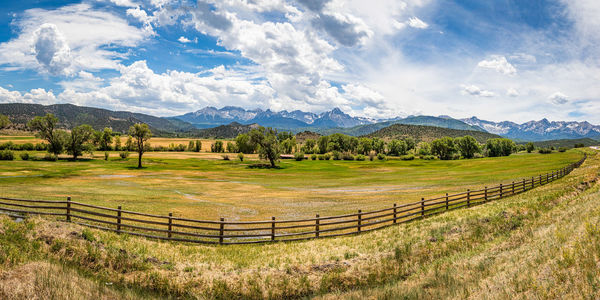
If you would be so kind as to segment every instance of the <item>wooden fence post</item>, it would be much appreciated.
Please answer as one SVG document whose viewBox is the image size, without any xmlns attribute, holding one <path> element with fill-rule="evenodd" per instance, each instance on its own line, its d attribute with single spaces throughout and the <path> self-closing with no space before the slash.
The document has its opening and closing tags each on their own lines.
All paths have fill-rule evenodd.
<svg viewBox="0 0 600 300">
<path fill-rule="evenodd" d="M 534 187 L 534 177 L 532 177 L 531 180 L 531 189 L 535 188 Z"/>
<path fill-rule="evenodd" d="M 120 234 L 121 232 L 121 219 L 122 211 L 121 213 L 122 207 L 120 206 L 118 206 L 117 217 L 117 233 Z"/>
<path fill-rule="evenodd" d="M 395 202 L 393 205 L 393 224 L 396 224 L 397 222 L 397 205 Z"/>
<path fill-rule="evenodd" d="M 499 186 L 500 192 L 500 198 L 504 197 L 503 196 L 503 185 L 501 182 Z"/>
<path fill-rule="evenodd" d="M 167 214 L 169 215 L 168 222 L 168 238 L 171 238 L 172 236 L 172 232 L 171 234 L 172 228 L 172 213 Z"/>
<path fill-rule="evenodd" d="M 513 180 L 512 185 L 512 195 L 516 194 L 515 193 L 515 183 Z"/>
<path fill-rule="evenodd" d="M 445 200 L 446 211 L 447 210 L 449 210 L 449 198 L 448 193 L 446 193 Z"/>
<path fill-rule="evenodd" d="M 527 180 L 523 179 L 522 184 L 522 191 L 525 191 L 526 189 L 526 181 Z"/>
<path fill-rule="evenodd" d="M 488 190 L 487 186 L 485 186 L 484 193 L 484 201 L 487 202 L 488 200 Z"/>
<path fill-rule="evenodd" d="M 542 175 L 539 175 L 539 183 L 541 187 L 542 184 Z"/>
<path fill-rule="evenodd" d="M 425 211 L 424 213 L 425 207 L 424 202 L 424 198 L 422 198 L 421 201 L 421 215 L 423 218 Z"/>
<path fill-rule="evenodd" d="M 271 233 L 271 241 L 274 241 L 275 239 L 275 218 L 276 217 L 272 216 L 272 220 Z"/>
<path fill-rule="evenodd" d="M 320 227 L 319 229 L 320 222 L 319 218 L 320 218 L 319 214 L 316 214 L 316 218 L 315 233 L 315 237 L 318 238 L 319 238 L 319 233 Z"/>
<path fill-rule="evenodd" d="M 467 189 L 467 207 L 470 207 L 470 189 Z"/>
<path fill-rule="evenodd" d="M 361 232 L 362 220 L 362 211 L 360 210 L 358 210 L 358 232 Z"/>
<path fill-rule="evenodd" d="M 66 220 L 67 222 L 71 222 L 71 197 L 67 197 L 67 201 L 66 214 Z"/>
<path fill-rule="evenodd" d="M 220 219 L 220 227 L 219 240 L 219 244 L 223 244 L 224 228 L 224 219 L 222 216 Z"/>
</svg>

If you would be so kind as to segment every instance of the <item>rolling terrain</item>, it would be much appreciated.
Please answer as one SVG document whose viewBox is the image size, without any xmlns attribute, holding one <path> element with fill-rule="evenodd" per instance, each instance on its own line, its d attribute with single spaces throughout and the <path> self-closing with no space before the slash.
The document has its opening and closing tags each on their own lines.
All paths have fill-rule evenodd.
<svg viewBox="0 0 600 300">
<path fill-rule="evenodd" d="M 454 138 L 469 135 L 475 138 L 480 143 L 485 143 L 488 139 L 495 138 L 500 138 L 500 136 L 481 131 L 460 130 L 437 127 L 416 125 L 395 124 L 366 135 L 364 136 L 372 138 L 376 137 L 387 140 L 394 139 L 399 139 L 405 137 L 412 137 L 418 142 L 424 141 L 427 142 L 431 142 L 432 140 L 448 136 Z"/>
</svg>

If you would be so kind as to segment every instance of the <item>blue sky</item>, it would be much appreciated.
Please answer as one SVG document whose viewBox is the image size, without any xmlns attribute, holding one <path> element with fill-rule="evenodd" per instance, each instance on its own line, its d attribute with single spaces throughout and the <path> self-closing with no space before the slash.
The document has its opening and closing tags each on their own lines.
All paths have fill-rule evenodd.
<svg viewBox="0 0 600 300">
<path fill-rule="evenodd" d="M 415 114 L 448 115 L 458 118 L 474 116 L 494 121 L 507 120 L 522 122 L 535 119 L 600 121 L 600 2 L 589 0 L 520 1 L 516 0 L 489 1 L 381 0 L 202 0 L 198 1 L 150 0 L 40 1 L 5 1 L 0 17 L 0 102 L 67 103 L 168 116 L 194 111 L 206 106 L 220 107 L 230 105 L 252 108 L 322 112 L 337 107 L 354 115 L 382 118 Z"/>
</svg>

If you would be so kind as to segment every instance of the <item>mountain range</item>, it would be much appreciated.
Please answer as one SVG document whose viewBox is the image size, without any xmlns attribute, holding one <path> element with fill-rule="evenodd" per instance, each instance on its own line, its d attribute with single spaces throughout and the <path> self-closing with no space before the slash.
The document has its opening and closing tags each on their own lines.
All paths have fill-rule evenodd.
<svg viewBox="0 0 600 300">
<path fill-rule="evenodd" d="M 147 123 L 156 136 L 182 136 L 205 137 L 228 136 L 232 133 L 247 131 L 259 125 L 295 132 L 308 131 L 326 135 L 334 133 L 342 133 L 354 136 L 367 135 L 395 124 L 431 126 L 459 130 L 486 132 L 510 138 L 517 141 L 542 141 L 560 139 L 577 139 L 590 138 L 596 140 L 600 139 L 600 126 L 584 122 L 549 121 L 545 119 L 518 124 L 510 121 L 494 122 L 479 119 L 475 117 L 464 119 L 456 119 L 446 116 L 411 116 L 403 118 L 383 119 L 374 119 L 350 116 L 338 108 L 318 114 L 298 110 L 277 112 L 259 109 L 249 110 L 238 107 L 228 106 L 220 109 L 209 107 L 182 115 L 166 118 L 124 111 L 117 111 L 66 104 L 45 105 L 35 104 L 11 103 L 0 105 L 0 113 L 8 116 L 15 128 L 25 128 L 25 124 L 36 116 L 42 116 L 48 113 L 54 113 L 59 119 L 59 127 L 69 129 L 81 124 L 91 124 L 97 131 L 109 126 L 114 131 L 125 133 L 131 125 L 140 122 Z"/>
</svg>

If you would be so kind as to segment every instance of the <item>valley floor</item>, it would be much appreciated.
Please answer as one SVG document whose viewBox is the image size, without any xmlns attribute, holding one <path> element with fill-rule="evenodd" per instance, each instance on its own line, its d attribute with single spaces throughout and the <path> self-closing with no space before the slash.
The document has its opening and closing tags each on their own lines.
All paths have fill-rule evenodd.
<svg viewBox="0 0 600 300">
<path fill-rule="evenodd" d="M 495 299 L 524 298 L 545 299 L 568 298 L 596 298 L 600 292 L 600 172 L 600 155 L 592 154 L 582 166 L 560 180 L 516 196 L 361 235 L 304 242 L 258 245 L 208 246 L 161 242 L 87 229 L 72 224 L 37 218 L 17 223 L 5 217 L 0 221 L 0 299 L 88 298 L 108 299 L 121 298 L 207 298 L 211 299 L 315 297 L 329 299 L 403 299 L 451 298 Z"/>
</svg>

